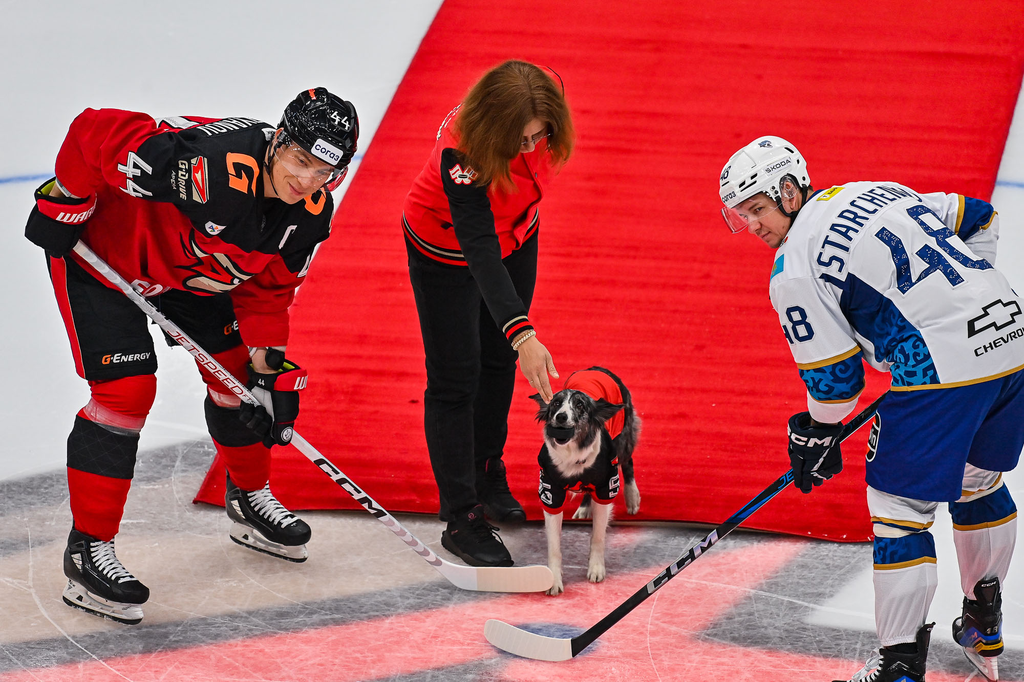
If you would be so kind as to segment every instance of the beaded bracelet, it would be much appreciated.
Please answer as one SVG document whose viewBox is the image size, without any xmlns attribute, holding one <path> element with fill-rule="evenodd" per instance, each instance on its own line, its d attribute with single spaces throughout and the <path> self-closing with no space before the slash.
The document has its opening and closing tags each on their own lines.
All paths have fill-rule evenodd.
<svg viewBox="0 0 1024 682">
<path fill-rule="evenodd" d="M 517 350 L 524 342 L 533 337 L 536 336 L 536 331 L 532 329 L 525 332 L 517 339 L 512 343 L 512 349 Z"/>
</svg>

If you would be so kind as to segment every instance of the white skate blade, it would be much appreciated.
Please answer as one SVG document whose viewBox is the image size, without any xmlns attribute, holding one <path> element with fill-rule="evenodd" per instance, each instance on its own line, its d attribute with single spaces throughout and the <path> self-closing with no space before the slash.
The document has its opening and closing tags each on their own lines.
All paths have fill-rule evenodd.
<svg viewBox="0 0 1024 682">
<path fill-rule="evenodd" d="M 256 551 L 297 563 L 305 562 L 308 557 L 308 553 L 305 545 L 287 546 L 272 542 L 263 536 L 258 530 L 235 521 L 230 531 L 230 537 L 236 543 Z"/>
<path fill-rule="evenodd" d="M 63 601 L 69 606 L 80 609 L 94 615 L 110 619 L 123 624 L 132 625 L 140 623 L 143 617 L 142 605 L 111 601 L 88 592 L 84 586 L 69 579 L 63 594 Z"/>
<path fill-rule="evenodd" d="M 982 676 L 991 682 L 997 682 L 999 678 L 997 657 L 985 657 L 981 656 L 972 648 L 963 647 L 963 650 L 966 657 L 975 667 Z"/>
</svg>

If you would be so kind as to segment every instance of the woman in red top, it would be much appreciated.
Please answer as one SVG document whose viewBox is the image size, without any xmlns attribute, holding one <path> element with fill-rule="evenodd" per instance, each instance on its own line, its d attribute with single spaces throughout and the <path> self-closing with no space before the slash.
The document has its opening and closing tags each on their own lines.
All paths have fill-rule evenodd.
<svg viewBox="0 0 1024 682">
<path fill-rule="evenodd" d="M 512 566 L 511 556 L 483 514 L 497 521 L 525 520 L 523 509 L 509 491 L 502 457 L 518 358 L 521 371 L 547 401 L 553 397 L 548 376 L 558 377 L 550 354 L 540 341 L 528 314 L 536 280 L 539 204 L 549 181 L 571 154 L 575 135 L 562 87 L 538 66 L 520 61 L 506 61 L 485 74 L 441 124 L 433 152 L 406 197 L 403 218 L 411 279 L 419 316 L 426 358 L 425 427 L 427 444 L 440 498 L 440 518 L 448 522 L 441 544 L 471 565 Z"/>
</svg>

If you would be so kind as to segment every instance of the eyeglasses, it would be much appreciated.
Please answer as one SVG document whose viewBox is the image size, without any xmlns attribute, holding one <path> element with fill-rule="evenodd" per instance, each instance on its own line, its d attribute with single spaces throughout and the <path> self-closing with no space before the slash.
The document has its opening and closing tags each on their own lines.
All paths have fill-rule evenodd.
<svg viewBox="0 0 1024 682">
<path fill-rule="evenodd" d="M 551 136 L 552 132 L 541 132 L 543 133 L 538 133 L 526 139 L 521 142 L 521 146 L 524 147 L 530 146 L 531 144 L 535 146 L 542 140 Z"/>
<path fill-rule="evenodd" d="M 305 181 L 311 181 L 318 186 L 325 186 L 331 192 L 340 185 L 347 173 L 349 167 L 336 168 L 312 159 L 307 152 L 293 142 L 276 153 L 277 158 L 287 171 L 298 179 Z"/>
</svg>

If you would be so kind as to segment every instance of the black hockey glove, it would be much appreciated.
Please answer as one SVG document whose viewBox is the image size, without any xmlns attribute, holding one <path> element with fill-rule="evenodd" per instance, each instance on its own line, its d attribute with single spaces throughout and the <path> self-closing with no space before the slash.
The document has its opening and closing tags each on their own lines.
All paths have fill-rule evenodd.
<svg viewBox="0 0 1024 682">
<path fill-rule="evenodd" d="M 25 233 L 26 238 L 44 249 L 53 257 L 62 257 L 70 253 L 84 229 L 86 221 L 92 216 L 96 206 L 95 196 L 80 198 L 49 196 L 49 192 L 56 181 L 54 177 L 35 190 L 36 205 L 31 212 L 26 224 Z"/>
<path fill-rule="evenodd" d="M 794 483 L 804 494 L 811 492 L 812 486 L 820 486 L 824 481 L 841 472 L 843 467 L 839 436 L 843 429 L 843 424 L 812 424 L 810 414 L 805 411 L 792 416 L 788 423 L 789 444 L 788 451 L 794 475 Z"/>
<path fill-rule="evenodd" d="M 240 420 L 262 438 L 265 446 L 270 447 L 275 444 L 286 445 L 292 440 L 294 424 L 299 412 L 299 390 L 306 388 L 307 372 L 295 364 L 285 359 L 282 350 L 268 349 L 266 355 L 266 364 L 277 371 L 270 373 L 257 372 L 249 365 L 249 381 L 247 386 L 261 404 L 256 406 L 243 401 L 240 407 Z"/>
</svg>

